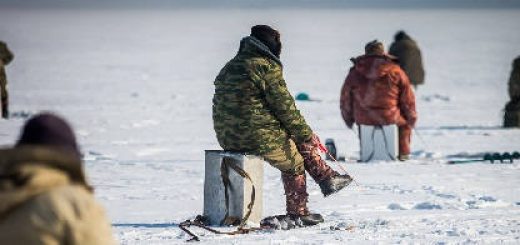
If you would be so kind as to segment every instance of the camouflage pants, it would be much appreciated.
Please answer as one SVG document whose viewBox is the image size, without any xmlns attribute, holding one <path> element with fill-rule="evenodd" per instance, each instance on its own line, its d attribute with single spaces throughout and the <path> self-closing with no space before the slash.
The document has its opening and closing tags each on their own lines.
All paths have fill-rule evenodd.
<svg viewBox="0 0 520 245">
<path fill-rule="evenodd" d="M 300 154 L 294 141 L 289 138 L 281 149 L 277 149 L 267 153 L 262 156 L 269 164 L 283 172 L 288 174 L 297 175 L 305 173 L 304 160 L 301 154 Z"/>
</svg>

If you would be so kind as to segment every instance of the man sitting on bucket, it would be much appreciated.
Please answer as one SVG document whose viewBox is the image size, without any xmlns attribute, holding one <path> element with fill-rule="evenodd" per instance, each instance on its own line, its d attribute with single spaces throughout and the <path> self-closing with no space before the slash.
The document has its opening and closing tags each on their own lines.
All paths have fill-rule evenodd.
<svg viewBox="0 0 520 245">
<path fill-rule="evenodd" d="M 360 125 L 387 125 L 396 124 L 399 129 L 399 159 L 403 161 L 409 159 L 411 134 L 417 118 L 415 107 L 415 97 L 407 76 L 397 63 L 395 57 L 385 54 L 384 47 L 382 43 L 375 40 L 365 45 L 365 55 L 352 59 L 354 65 L 350 70 L 342 89 L 340 101 L 340 107 L 343 118 L 349 128 L 352 128 L 354 122 Z"/>
<path fill-rule="evenodd" d="M 307 192 L 305 171 L 307 171 L 319 185 L 324 197 L 337 192 L 348 185 L 353 180 L 348 174 L 342 175 L 330 168 L 320 156 L 318 150 L 321 144 L 317 135 L 315 135 L 297 108 L 293 97 L 289 92 L 283 77 L 280 56 L 282 46 L 279 32 L 266 25 L 259 25 L 251 27 L 251 34 L 241 40 L 239 50 L 236 56 L 225 65 L 215 79 L 215 93 L 213 99 L 213 113 L 214 127 L 218 141 L 222 148 L 227 151 L 236 151 L 261 156 L 274 167 L 281 171 L 286 198 L 286 207 L 287 215 L 282 218 L 295 221 L 301 225 L 314 225 L 324 221 L 320 214 L 310 213 L 307 207 L 308 196 Z"/>
</svg>

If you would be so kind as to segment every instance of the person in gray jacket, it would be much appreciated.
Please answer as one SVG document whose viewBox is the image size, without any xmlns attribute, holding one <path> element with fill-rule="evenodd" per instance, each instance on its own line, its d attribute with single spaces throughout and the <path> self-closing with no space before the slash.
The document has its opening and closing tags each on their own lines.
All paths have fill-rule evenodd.
<svg viewBox="0 0 520 245">
<path fill-rule="evenodd" d="M 513 62 L 512 69 L 508 85 L 508 90 L 510 98 L 510 101 L 506 104 L 505 108 L 504 121 L 504 127 L 520 127 L 520 55 Z"/>
</svg>

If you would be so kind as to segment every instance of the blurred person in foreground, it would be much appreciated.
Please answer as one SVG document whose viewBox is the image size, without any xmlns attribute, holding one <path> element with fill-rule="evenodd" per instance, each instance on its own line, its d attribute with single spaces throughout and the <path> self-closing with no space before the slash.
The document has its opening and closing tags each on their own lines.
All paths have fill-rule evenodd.
<svg viewBox="0 0 520 245">
<path fill-rule="evenodd" d="M 398 58 L 399 64 L 409 78 L 411 84 L 417 89 L 419 85 L 424 85 L 424 80 L 425 74 L 423 66 L 421 52 L 417 43 L 408 34 L 403 31 L 398 31 L 394 37 L 394 41 L 391 45 L 389 50 L 389 54 L 394 56 Z"/>
<path fill-rule="evenodd" d="M 69 125 L 62 119 L 51 114 L 40 114 L 30 119 L 25 125 L 20 138 L 13 148 L 0 150 L 0 243 L 5 244 L 99 244 L 115 244 L 111 231 L 111 227 L 103 209 L 94 198 L 92 188 L 87 182 L 82 166 L 79 149 L 73 132 Z"/>
<path fill-rule="evenodd" d="M 282 73 L 282 64 L 280 57 L 282 46 L 280 39 L 280 33 L 267 25 L 259 25 L 251 27 L 251 34 L 241 40 L 239 50 L 235 57 L 224 66 L 214 81 L 215 89 L 213 100 L 213 113 L 214 127 L 218 141 L 222 148 L 227 151 L 236 151 L 261 156 L 274 167 L 280 170 L 285 191 L 287 215 L 283 215 L 284 219 L 288 218 L 299 222 L 304 225 L 314 225 L 324 221 L 320 214 L 310 213 L 307 207 L 308 197 L 305 170 L 318 183 L 324 196 L 335 193 L 347 186 L 353 179 L 348 175 L 342 175 L 330 168 L 320 156 L 318 150 L 321 144 L 318 137 L 311 129 L 297 108 L 293 97 L 289 92 Z"/>
<path fill-rule="evenodd" d="M 365 54 L 352 59 L 353 65 L 347 76 L 341 91 L 340 104 L 340 108 L 344 121 L 349 128 L 352 128 L 354 123 L 361 125 L 386 125 L 397 124 L 399 131 L 399 159 L 403 161 L 409 159 L 410 149 L 411 133 L 417 119 L 415 108 L 415 96 L 407 76 L 396 62 L 395 57 L 385 54 L 384 47 L 382 43 L 375 40 L 365 45 Z"/>
<path fill-rule="evenodd" d="M 8 100 L 7 82 L 7 78 L 5 70 L 5 66 L 7 65 L 13 60 L 14 56 L 7 46 L 4 42 L 0 41 L 0 94 L 1 114 L 2 118 L 6 119 L 9 117 Z"/>
<path fill-rule="evenodd" d="M 520 55 L 513 62 L 512 69 L 508 85 L 508 89 L 510 100 L 505 106 L 504 123 L 504 127 L 520 127 Z"/>
</svg>

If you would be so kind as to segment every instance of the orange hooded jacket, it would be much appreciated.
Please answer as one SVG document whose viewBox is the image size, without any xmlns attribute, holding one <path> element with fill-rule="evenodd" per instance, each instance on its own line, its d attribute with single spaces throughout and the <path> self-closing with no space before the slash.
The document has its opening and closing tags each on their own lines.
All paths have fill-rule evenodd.
<svg viewBox="0 0 520 245">
<path fill-rule="evenodd" d="M 408 78 L 404 72 L 395 61 L 393 57 L 386 55 L 364 55 L 351 60 L 355 63 L 350 70 L 342 89 L 340 101 L 340 107 L 343 118 L 348 127 L 352 127 L 353 123 L 368 125 L 383 125 L 396 124 L 400 126 L 414 127 L 417 117 L 415 107 L 415 97 Z"/>
</svg>

